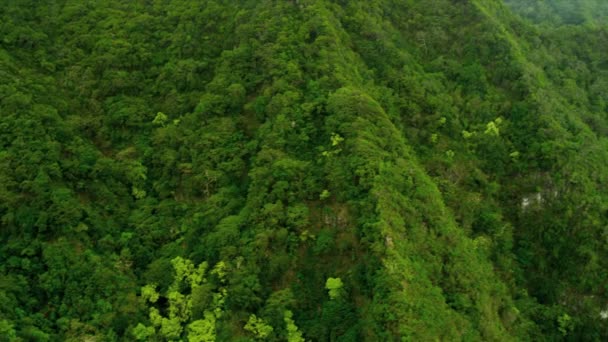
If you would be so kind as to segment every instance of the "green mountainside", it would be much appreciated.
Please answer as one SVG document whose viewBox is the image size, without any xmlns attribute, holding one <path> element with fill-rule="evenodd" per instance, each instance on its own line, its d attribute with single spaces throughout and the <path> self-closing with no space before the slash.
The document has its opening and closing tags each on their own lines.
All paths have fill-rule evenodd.
<svg viewBox="0 0 608 342">
<path fill-rule="evenodd" d="M 0 2 L 0 341 L 606 341 L 608 336 L 608 6 L 604 0 L 291 0 L 225 1 L 221 0 L 51 1 L 14 0 Z"/>
<path fill-rule="evenodd" d="M 608 15 L 608 2 L 599 0 L 538 0 L 534 1 L 524 0 L 505 0 L 505 2 L 515 10 L 519 14 L 537 23 L 546 23 L 554 25 L 583 25 L 592 26 L 605 24 L 606 19 Z"/>
</svg>

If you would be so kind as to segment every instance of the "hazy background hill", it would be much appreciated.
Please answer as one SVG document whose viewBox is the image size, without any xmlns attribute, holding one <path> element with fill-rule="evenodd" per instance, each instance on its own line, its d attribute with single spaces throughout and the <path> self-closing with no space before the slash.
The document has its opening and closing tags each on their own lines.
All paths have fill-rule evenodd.
<svg viewBox="0 0 608 342">
<path fill-rule="evenodd" d="M 510 6 L 516 13 L 537 23 L 547 23 L 561 25 L 585 25 L 589 26 L 604 25 L 608 16 L 608 3 L 600 0 L 557 0 L 537 1 L 515 0 L 505 0 L 506 4 Z"/>
</svg>

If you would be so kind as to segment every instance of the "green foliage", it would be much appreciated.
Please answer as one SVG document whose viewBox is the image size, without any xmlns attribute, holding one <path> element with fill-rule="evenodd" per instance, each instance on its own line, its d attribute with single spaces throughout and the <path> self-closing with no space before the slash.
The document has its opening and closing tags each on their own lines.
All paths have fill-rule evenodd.
<svg viewBox="0 0 608 342">
<path fill-rule="evenodd" d="M 287 333 L 287 341 L 290 342 L 303 342 L 306 340 L 302 337 L 302 333 L 299 330 L 294 321 L 292 318 L 293 317 L 293 313 L 291 311 L 287 310 L 284 313 L 284 321 L 286 325 Z"/>
<path fill-rule="evenodd" d="M 133 335 L 137 340 L 141 341 L 145 341 L 149 340 L 149 338 L 155 334 L 155 330 L 154 327 L 148 327 L 140 323 L 133 329 Z"/>
<path fill-rule="evenodd" d="M 264 339 L 267 337 L 273 332 L 273 328 L 261 319 L 260 319 L 255 315 L 251 315 L 247 323 L 244 327 L 244 329 L 250 332 L 254 335 L 256 339 Z"/>
<path fill-rule="evenodd" d="M 328 292 L 330 299 L 338 299 L 342 297 L 343 293 L 343 283 L 341 279 L 339 278 L 330 278 L 332 277 L 328 278 L 326 282 L 325 287 L 328 291 Z"/>
<path fill-rule="evenodd" d="M 344 137 L 343 139 L 339 134 L 333 133 L 331 137 L 331 146 L 333 147 L 337 146 L 342 142 L 344 141 Z"/>
<path fill-rule="evenodd" d="M 608 63 L 606 59 L 608 2 L 599 0 L 343 1 L 83 1 L 37 2 L 18 0 L 0 2 L 0 285 L 0 340 L 17 341 L 210 341 L 219 340 L 321 341 L 467 340 L 607 340 L 606 322 L 598 317 L 607 303 L 608 249 L 606 245 L 608 161 Z"/>
<path fill-rule="evenodd" d="M 212 342 L 216 341 L 216 332 L 215 334 L 216 326 L 216 317 L 212 313 L 206 312 L 204 319 L 201 319 L 194 321 L 188 325 L 188 341 L 195 342 Z"/>
<path fill-rule="evenodd" d="M 560 333 L 564 336 L 568 335 L 568 334 L 573 328 L 572 318 L 566 313 L 558 317 L 558 329 Z"/>
<path fill-rule="evenodd" d="M 498 124 L 496 121 L 491 121 L 486 125 L 486 129 L 484 132 L 486 135 L 498 137 L 500 134 L 498 126 L 499 122 Z"/>
<path fill-rule="evenodd" d="M 136 339 L 143 340 L 154 336 L 170 340 L 178 340 L 185 336 L 191 341 L 215 341 L 216 320 L 223 315 L 223 306 L 227 292 L 222 286 L 212 295 L 213 300 L 204 307 L 204 316 L 196 319 L 193 304 L 202 304 L 194 298 L 200 297 L 199 289 L 207 282 L 206 274 L 208 265 L 205 261 L 196 267 L 190 260 L 177 257 L 171 261 L 175 272 L 173 282 L 164 296 L 165 301 L 168 302 L 168 307 L 161 307 L 163 312 L 167 311 L 169 316 L 163 317 L 159 308 L 152 306 L 149 310 L 149 319 L 152 326 L 146 326 L 139 322 L 133 331 L 133 335 Z M 141 298 L 145 301 L 153 304 L 158 302 L 160 296 L 153 285 L 145 285 L 141 291 Z M 209 274 L 217 276 L 220 283 L 225 282 L 226 273 L 224 262 L 218 262 Z"/>
<path fill-rule="evenodd" d="M 12 341 L 16 339 L 17 337 L 16 332 L 14 328 L 14 324 L 6 320 L 0 320 L 0 336 L 2 336 L 2 339 L 8 341 Z"/>
<path fill-rule="evenodd" d="M 161 126 L 165 126 L 166 123 L 168 119 L 167 115 L 161 112 L 158 112 L 153 121 L 154 124 L 157 125 Z"/>
<path fill-rule="evenodd" d="M 159 298 L 159 296 L 158 292 L 156 292 L 155 286 L 151 285 L 145 285 L 141 290 L 141 296 L 144 301 L 148 301 L 152 303 L 156 303 Z"/>
</svg>

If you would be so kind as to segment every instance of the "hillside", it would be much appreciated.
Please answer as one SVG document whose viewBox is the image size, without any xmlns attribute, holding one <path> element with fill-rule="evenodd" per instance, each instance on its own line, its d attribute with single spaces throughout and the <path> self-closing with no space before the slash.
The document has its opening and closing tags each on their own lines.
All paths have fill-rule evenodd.
<svg viewBox="0 0 608 342">
<path fill-rule="evenodd" d="M 602 1 L 445 0 L 139 1 L 0 1 L 0 341 L 539 341 L 608 339 L 608 56 L 608 10 Z"/>
</svg>

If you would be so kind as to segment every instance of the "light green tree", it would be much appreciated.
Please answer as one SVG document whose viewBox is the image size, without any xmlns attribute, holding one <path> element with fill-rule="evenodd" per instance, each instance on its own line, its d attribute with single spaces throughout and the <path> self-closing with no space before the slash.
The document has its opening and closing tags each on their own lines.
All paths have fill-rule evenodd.
<svg viewBox="0 0 608 342">
<path fill-rule="evenodd" d="M 486 126 L 486 131 L 485 129 L 484 134 L 492 136 L 498 136 L 500 135 L 500 131 L 499 126 L 500 126 L 502 122 L 502 118 L 498 117 L 500 118 L 497 118 L 493 121 L 489 122 Z"/>
<path fill-rule="evenodd" d="M 174 280 L 167 292 L 163 297 L 167 299 L 168 305 L 168 317 L 163 317 L 157 307 L 150 307 L 149 312 L 149 318 L 152 326 L 146 326 L 141 323 L 134 328 L 133 335 L 137 340 L 148 340 L 154 335 L 170 341 L 181 340 L 186 337 L 188 341 L 197 342 L 206 342 L 215 341 L 215 327 L 217 319 L 221 317 L 225 298 L 227 293 L 226 289 L 222 285 L 226 282 L 226 264 L 220 261 L 209 273 L 216 275 L 220 282 L 220 287 L 213 294 L 213 298 L 208 307 L 204 309 L 203 318 L 193 320 L 193 294 L 202 286 L 207 283 L 206 274 L 209 265 L 205 262 L 196 266 L 189 260 L 177 256 L 171 261 L 175 272 Z M 156 285 L 145 285 L 141 291 L 141 296 L 144 301 L 155 304 L 161 296 L 156 290 Z"/>
<path fill-rule="evenodd" d="M 290 310 L 286 310 L 284 313 L 284 320 L 286 324 L 287 334 L 287 341 L 290 342 L 305 342 L 305 340 L 302 336 L 302 333 L 300 332 L 293 319 L 293 314 Z"/>
<path fill-rule="evenodd" d="M 166 123 L 168 119 L 167 115 L 161 112 L 158 112 L 153 121 L 153 124 L 161 126 L 165 126 Z"/>
<path fill-rule="evenodd" d="M 339 278 L 331 278 L 331 277 L 327 279 L 326 284 L 325 286 L 328 291 L 331 300 L 332 299 L 337 299 L 341 297 L 343 293 L 343 283 L 341 279 Z"/>
<path fill-rule="evenodd" d="M 139 323 L 133 330 L 133 335 L 137 340 L 146 341 L 144 340 L 149 340 L 149 338 L 155 334 L 155 330 L 154 327 L 150 326 L 146 326 L 141 323 Z"/>
<path fill-rule="evenodd" d="M 205 312 L 205 319 L 197 320 L 188 325 L 188 342 L 211 342 L 215 341 L 216 337 L 215 330 L 216 317 L 213 313 L 209 312 Z"/>
<path fill-rule="evenodd" d="M 273 328 L 269 325 L 263 320 L 257 317 L 256 315 L 252 314 L 249 318 L 248 322 L 244 327 L 245 330 L 250 332 L 254 335 L 256 339 L 260 339 L 262 340 L 269 336 L 273 332 Z"/>
<path fill-rule="evenodd" d="M 558 317 L 558 329 L 562 336 L 567 336 L 571 330 L 572 331 L 574 328 L 574 324 L 571 317 L 566 313 L 564 313 L 564 314 Z"/>
<path fill-rule="evenodd" d="M 12 341 L 17 338 L 16 337 L 16 333 L 14 328 L 14 324 L 6 320 L 0 320 L 0 334 L 5 337 L 8 341 Z"/>
<path fill-rule="evenodd" d="M 340 135 L 336 133 L 332 133 L 331 138 L 331 145 L 334 146 L 338 146 L 343 140 L 344 142 L 344 138 L 340 136 Z"/>
<path fill-rule="evenodd" d="M 343 150 L 342 149 L 338 147 L 344 140 L 344 138 L 338 134 L 336 133 L 332 133 L 331 137 L 330 137 L 332 149 L 330 150 L 323 151 L 322 154 L 324 157 L 328 157 L 328 158 L 341 152 Z"/>
</svg>

